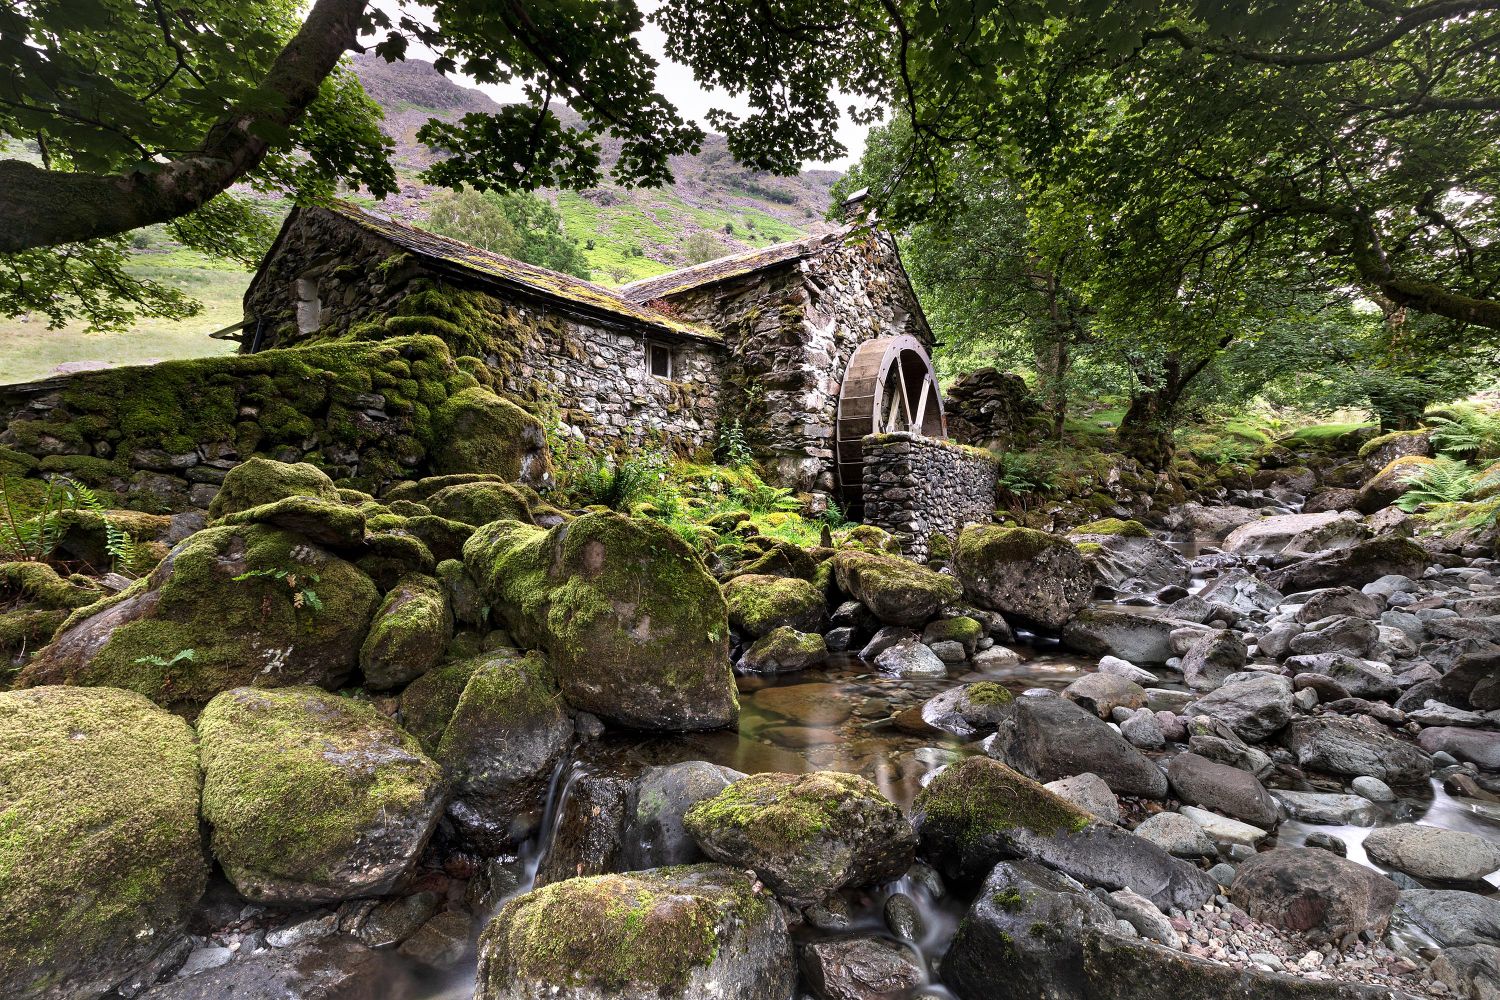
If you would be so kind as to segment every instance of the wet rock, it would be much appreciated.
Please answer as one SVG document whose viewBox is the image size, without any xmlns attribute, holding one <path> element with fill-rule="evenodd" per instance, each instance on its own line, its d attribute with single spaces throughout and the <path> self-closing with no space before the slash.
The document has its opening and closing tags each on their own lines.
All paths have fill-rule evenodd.
<svg viewBox="0 0 1500 1000">
<path fill-rule="evenodd" d="M 1099 933 L 1114 928 L 1114 914 L 1072 879 L 1027 861 L 1001 863 L 990 872 L 945 956 L 942 969 L 943 981 L 964 1000 L 1027 1000 L 1038 997 L 1083 997 L 1082 943 L 1090 932 Z"/>
<path fill-rule="evenodd" d="M 1500 899 L 1460 890 L 1439 890 L 1416 889 L 1401 891 L 1396 910 L 1404 920 L 1420 928 L 1444 948 L 1479 944 L 1500 945 Z"/>
<path fill-rule="evenodd" d="M 897 677 L 907 678 L 942 677 L 947 676 L 947 666 L 932 650 L 916 638 L 905 638 L 885 649 L 874 660 L 875 665 L 881 672 Z"/>
<path fill-rule="evenodd" d="M 537 867 L 534 885 L 541 886 L 577 877 L 599 875 L 623 869 L 628 852 L 626 840 L 631 782 L 620 775 L 576 765 L 567 777 L 564 795 Z"/>
<path fill-rule="evenodd" d="M 1270 756 L 1258 748 L 1247 745 L 1230 730 L 1226 736 L 1195 732 L 1188 739 L 1188 749 L 1198 755 L 1241 770 L 1263 779 L 1273 771 L 1275 765 Z M 1208 718 L 1200 715 L 1194 722 Z"/>
<path fill-rule="evenodd" d="M 1346 935 L 1367 932 L 1383 935 L 1400 892 L 1393 883 L 1368 868 L 1318 849 L 1277 849 L 1256 855 L 1239 866 L 1229 893 L 1231 900 L 1254 918 L 1289 931 L 1303 932 L 1316 939 L 1339 941 Z"/>
<path fill-rule="evenodd" d="M 1433 769 L 1429 757 L 1420 750 L 1383 732 L 1378 732 L 1345 718 L 1325 716 L 1295 720 L 1290 727 L 1286 745 L 1295 754 L 1300 767 L 1346 776 L 1372 776 L 1393 784 L 1405 784 L 1426 779 Z"/>
<path fill-rule="evenodd" d="M 16 681 L 20 687 L 59 683 L 119 687 L 140 692 L 159 704 L 191 715 L 220 691 L 243 685 L 268 687 L 311 684 L 334 689 L 349 680 L 379 597 L 373 582 L 352 564 L 290 532 L 262 525 L 208 528 L 177 544 L 151 574 L 119 594 L 98 603 L 60 631 L 52 643 L 39 651 Z"/>
<path fill-rule="evenodd" d="M 984 637 L 985 629 L 979 621 L 966 615 L 929 622 L 922 632 L 921 637 L 922 643 L 935 647 L 942 643 L 957 643 L 961 649 L 960 660 L 973 656 L 978 648 L 979 641 Z"/>
<path fill-rule="evenodd" d="M 853 706 L 838 685 L 827 683 L 804 683 L 764 688 L 754 694 L 756 706 L 798 724 L 813 726 L 835 726 L 849 718 L 853 711 Z"/>
<path fill-rule="evenodd" d="M 882 622 L 913 627 L 922 625 L 934 617 L 943 606 L 961 597 L 962 588 L 954 578 L 931 571 L 899 557 L 842 549 L 832 560 L 835 576 L 840 588 L 860 601 Z"/>
<path fill-rule="evenodd" d="M 1169 587 L 1186 585 L 1190 572 L 1189 564 L 1176 550 L 1155 538 L 1146 528 L 1137 522 L 1108 519 L 1079 527 L 1068 536 L 1080 549 L 1098 581 L 1119 593 L 1148 593 Z"/>
<path fill-rule="evenodd" d="M 1217 856 L 1217 850 L 1213 842 L 1199 825 L 1183 815 L 1173 812 L 1161 812 L 1153 815 L 1143 822 L 1133 831 L 1135 835 L 1151 842 L 1175 857 L 1190 858 L 1211 858 Z"/>
<path fill-rule="evenodd" d="M 138 1000 L 281 1000 L 294 996 L 298 1000 L 356 1000 L 377 995 L 383 1000 L 413 1000 L 422 995 L 416 981 L 404 963 L 385 950 L 377 951 L 347 938 L 333 937 L 293 947 L 267 949 L 196 975 L 171 981 L 139 995 Z"/>
<path fill-rule="evenodd" d="M 1240 526 L 1259 519 L 1260 515 L 1252 509 L 1232 506 L 1207 506 L 1193 502 L 1175 506 L 1169 516 L 1169 525 L 1188 530 L 1194 535 L 1212 537 L 1216 542 L 1225 539 L 1232 531 Z"/>
<path fill-rule="evenodd" d="M 1004 646 L 996 645 L 976 653 L 972 659 L 973 668 L 979 672 L 996 672 L 1011 669 L 1020 665 L 1022 659 L 1015 651 Z"/>
<path fill-rule="evenodd" d="M 1116 824 L 1120 822 L 1120 804 L 1113 792 L 1097 775 L 1087 773 L 1045 783 L 1044 788 L 1107 823 Z"/>
<path fill-rule="evenodd" d="M 1402 824 L 1374 829 L 1365 837 L 1364 848 L 1372 860 L 1418 878 L 1449 882 L 1477 882 L 1500 869 L 1500 843 L 1471 833 L 1415 824 Z"/>
<path fill-rule="evenodd" d="M 1157 683 L 1157 676 L 1150 671 L 1115 656 L 1105 654 L 1098 662 L 1097 669 L 1099 673 L 1119 677 L 1140 685 L 1153 685 Z"/>
<path fill-rule="evenodd" d="M 1363 826 L 1374 826 L 1379 814 L 1372 803 L 1363 796 L 1281 790 L 1271 793 L 1284 806 L 1291 817 L 1305 822 L 1332 825 Z"/>
<path fill-rule="evenodd" d="M 741 670 L 751 673 L 771 674 L 795 672 L 808 669 L 821 663 L 827 658 L 828 649 L 823 635 L 800 632 L 788 626 L 781 626 L 759 639 L 746 650 L 739 664 Z"/>
<path fill-rule="evenodd" d="M 1259 577 L 1244 570 L 1233 570 L 1220 576 L 1199 592 L 1198 596 L 1204 601 L 1225 606 L 1241 614 L 1272 611 L 1283 601 L 1282 592 L 1268 584 Z"/>
<path fill-rule="evenodd" d="M 1230 532 L 1221 546 L 1225 551 L 1247 557 L 1278 553 L 1302 533 L 1345 520 L 1346 514 L 1331 512 L 1277 515 L 1248 522 Z"/>
<path fill-rule="evenodd" d="M 1070 683 L 1062 692 L 1063 696 L 1079 704 L 1104 719 L 1110 719 L 1117 708 L 1132 710 L 1144 707 L 1146 700 L 1145 691 L 1140 685 L 1120 677 L 1104 673 L 1090 673 Z"/>
<path fill-rule="evenodd" d="M 0 694 L 0 878 L 0 994 L 20 1000 L 60 1000 L 101 995 L 149 963 L 176 939 L 202 894 L 208 870 L 198 831 L 199 762 L 191 727 L 136 693 L 104 688 L 42 687 Z"/>
<path fill-rule="evenodd" d="M 903 813 L 864 778 L 836 772 L 814 772 L 802 775 L 760 774 L 737 781 L 716 796 L 693 805 L 684 816 L 685 825 L 707 855 L 724 863 L 752 869 L 782 899 L 798 907 L 816 903 L 841 888 L 877 885 L 900 876 L 911 865 L 917 837 Z"/>
<path fill-rule="evenodd" d="M 1267 574 L 1265 580 L 1268 585 L 1284 593 L 1289 593 L 1343 585 L 1360 586 L 1387 575 L 1419 576 L 1430 561 L 1424 549 L 1412 540 L 1387 536 L 1360 542 L 1349 548 L 1305 559 Z"/>
<path fill-rule="evenodd" d="M 816 1000 L 902 1000 L 926 981 L 925 971 L 916 963 L 908 950 L 894 943 L 871 937 L 858 937 L 807 944 L 801 950 L 800 966 L 806 983 Z"/>
<path fill-rule="evenodd" d="M 1170 947 L 1180 947 L 1180 937 L 1164 914 L 1151 901 L 1127 889 L 1110 892 L 1105 900 L 1116 916 L 1128 923 L 1143 937 L 1157 941 Z"/>
<path fill-rule="evenodd" d="M 1312 622 L 1306 631 L 1290 640 L 1288 647 L 1293 654 L 1341 654 L 1353 657 L 1363 657 L 1369 655 L 1376 647 L 1379 640 L 1379 628 L 1373 621 L 1345 616 L 1339 616 Z"/>
<path fill-rule="evenodd" d="M 1047 630 L 1060 630 L 1074 614 L 1085 606 L 1093 591 L 1093 574 L 1076 547 L 1067 538 L 1025 528 L 990 525 L 968 525 L 963 529 L 955 546 L 954 567 L 968 599 L 981 606 Z"/>
<path fill-rule="evenodd" d="M 1448 948 L 1441 952 L 1432 963 L 1433 976 L 1461 996 L 1473 997 L 1477 1000 L 1496 1000 L 1500 993 L 1495 984 L 1500 982 L 1500 947 L 1482 944 Z"/>
<path fill-rule="evenodd" d="M 921 719 L 935 729 L 947 732 L 966 740 L 994 731 L 1003 715 L 1005 707 L 1015 699 L 1009 690 L 994 682 L 982 681 L 975 683 L 953 687 L 931 698 L 921 708 Z"/>
<path fill-rule="evenodd" d="M 1500 771 L 1500 734 L 1492 731 L 1476 731 L 1465 728 L 1441 727 L 1426 728 L 1419 734 L 1418 741 L 1422 748 L 1430 753 L 1445 752 L 1460 760 L 1471 761 L 1488 770 Z"/>
<path fill-rule="evenodd" d="M 198 723 L 203 774 L 202 816 L 212 825 L 212 854 L 239 891 L 253 901 L 281 903 L 323 902 L 388 893 L 412 867 L 440 817 L 444 793 L 441 769 L 423 754 L 417 741 L 369 705 L 310 688 L 264 690 L 241 688 L 221 694 L 206 707 Z"/>
<path fill-rule="evenodd" d="M 1203 715 L 1224 723 L 1240 738 L 1249 742 L 1260 742 L 1279 732 L 1286 727 L 1292 716 L 1292 684 L 1288 678 L 1273 674 L 1250 671 L 1231 675 L 1224 680 L 1220 687 L 1193 702 L 1182 711 L 1185 716 Z"/>
<path fill-rule="evenodd" d="M 401 956 L 426 967 L 441 970 L 453 969 L 469 954 L 473 921 L 468 914 L 457 910 L 447 910 L 434 915 L 400 945 L 398 951 Z"/>
<path fill-rule="evenodd" d="M 860 659 L 873 662 L 879 654 L 906 639 L 920 640 L 919 634 L 904 626 L 884 626 L 877 630 L 859 652 Z"/>
<path fill-rule="evenodd" d="M 885 923 L 888 929 L 902 939 L 910 941 L 920 941 L 926 933 L 925 921 L 917 904 L 912 898 L 904 893 L 897 892 L 888 896 L 882 910 Z M 935 871 L 932 875 L 936 877 Z"/>
<path fill-rule="evenodd" d="M 402 578 L 385 597 L 373 620 L 360 652 L 360 666 L 367 685 L 379 691 L 399 687 L 419 677 L 436 665 L 452 637 L 454 624 L 443 587 L 436 579 L 420 574 L 411 574 Z"/>
<path fill-rule="evenodd" d="M 1166 794 L 1167 780 L 1160 770 L 1106 723 L 1067 699 L 1052 697 L 1027 697 L 1014 700 L 1005 710 L 987 752 L 1038 781 L 1049 781 L 1091 771 L 1103 779 L 1116 794 L 1161 798 Z"/>
<path fill-rule="evenodd" d="M 1275 801 L 1253 774 L 1191 753 L 1184 753 L 1172 758 L 1167 772 L 1173 793 L 1185 803 L 1201 806 L 1231 816 L 1260 827 L 1272 827 L 1280 821 L 1280 812 Z"/>
<path fill-rule="evenodd" d="M 1229 630 L 1217 630 L 1202 635 L 1191 643 L 1182 657 L 1181 669 L 1185 680 L 1189 687 L 1195 690 L 1211 691 L 1219 687 L 1225 679 L 1241 670 L 1247 661 L 1248 655 L 1244 642 Z"/>
<path fill-rule="evenodd" d="M 1357 794 L 1373 802 L 1380 803 L 1393 802 L 1396 798 L 1394 791 L 1384 782 L 1377 778 L 1369 776 L 1358 776 L 1352 780 L 1351 787 Z"/>
<path fill-rule="evenodd" d="M 1321 653 L 1312 655 L 1290 657 L 1285 662 L 1286 669 L 1297 675 L 1316 674 L 1329 678 L 1348 696 L 1369 699 L 1386 699 L 1395 697 L 1400 691 L 1386 665 L 1340 653 Z M 1335 693 L 1332 688 L 1322 687 L 1318 691 L 1321 700 L 1336 700 L 1325 696 Z"/>
<path fill-rule="evenodd" d="M 377 904 L 353 932 L 353 936 L 372 948 L 388 947 L 399 944 L 418 930 L 433 916 L 441 902 L 440 898 L 433 892 L 420 892 Z"/>
<path fill-rule="evenodd" d="M 800 632 L 814 632 L 820 629 L 826 609 L 824 597 L 812 583 L 800 578 L 749 574 L 735 577 L 724 584 L 723 591 L 727 606 L 729 624 L 737 633 L 756 639 L 766 636 L 780 627 L 788 627 Z"/>
<path fill-rule="evenodd" d="M 782 910 L 768 894 L 757 890 L 749 874 L 714 864 L 568 880 L 525 894 L 504 906 L 482 934 L 475 1000 L 526 1000 L 543 995 L 564 1000 L 686 1000 L 714 996 L 761 1000 L 784 1000 L 793 993 L 796 980 L 794 957 Z"/>
<path fill-rule="evenodd" d="M 699 802 L 712 798 L 745 775 L 732 769 L 704 761 L 686 761 L 667 766 L 648 768 L 637 780 L 631 842 L 632 867 L 642 869 L 699 863 L 707 859 L 684 824 L 684 813 Z"/>
<path fill-rule="evenodd" d="M 737 719 L 737 697 L 729 664 L 727 610 L 718 585 L 684 543 L 662 525 L 605 512 L 586 514 L 547 530 L 509 520 L 485 525 L 464 545 L 465 562 L 506 624 L 521 642 L 547 651 L 568 704 L 618 724 L 648 730 L 697 730 L 724 727 Z"/>
<path fill-rule="evenodd" d="M 1182 628 L 1203 630 L 1202 625 L 1142 612 L 1115 609 L 1087 608 L 1074 615 L 1063 630 L 1062 639 L 1068 647 L 1089 656 L 1112 655 L 1136 664 L 1163 664 L 1174 656 L 1170 638 L 1173 632 Z"/>
</svg>

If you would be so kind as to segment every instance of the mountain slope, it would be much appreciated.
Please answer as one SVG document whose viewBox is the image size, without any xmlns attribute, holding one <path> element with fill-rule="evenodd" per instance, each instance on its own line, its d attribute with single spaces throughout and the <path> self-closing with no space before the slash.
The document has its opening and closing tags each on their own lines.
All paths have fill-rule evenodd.
<svg viewBox="0 0 1500 1000">
<path fill-rule="evenodd" d="M 581 242 L 596 280 L 614 285 L 653 275 L 705 259 L 715 247 L 721 255 L 831 229 L 823 218 L 837 171 L 807 171 L 795 177 L 780 177 L 739 167 L 729 155 L 723 136 L 709 135 L 699 155 L 672 157 L 673 187 L 658 189 L 628 189 L 609 184 L 584 192 L 543 192 L 559 207 L 567 232 Z M 437 158 L 436 153 L 416 140 L 416 131 L 431 117 L 454 120 L 468 113 L 498 110 L 499 105 L 480 91 L 459 85 L 436 72 L 430 63 L 417 60 L 389 63 L 373 55 L 358 55 L 353 64 L 367 92 L 386 112 L 385 129 L 397 146 L 394 158 L 403 189 L 380 204 L 378 209 L 408 221 L 421 222 L 434 189 L 420 181 L 417 174 Z M 611 162 L 616 150 L 606 138 L 605 161 Z M 686 250 L 682 244 L 699 233 L 704 233 Z M 566 123 L 573 115 L 564 108 L 560 116 Z"/>
</svg>

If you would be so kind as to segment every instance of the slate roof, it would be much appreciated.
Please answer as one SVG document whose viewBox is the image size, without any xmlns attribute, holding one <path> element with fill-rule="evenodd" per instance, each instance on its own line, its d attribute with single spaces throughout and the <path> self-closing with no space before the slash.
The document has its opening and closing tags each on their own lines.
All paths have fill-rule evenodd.
<svg viewBox="0 0 1500 1000">
<path fill-rule="evenodd" d="M 333 202 L 326 210 L 401 247 L 406 251 L 446 268 L 454 269 L 483 282 L 537 296 L 575 308 L 584 313 L 693 339 L 722 342 L 722 335 L 706 326 L 684 322 L 604 287 L 576 277 L 526 263 L 370 213 L 346 202 Z"/>
<path fill-rule="evenodd" d="M 833 233 L 811 236 L 798 240 L 735 254 L 655 277 L 627 284 L 619 289 L 619 295 L 634 302 L 643 304 L 706 285 L 739 277 L 811 256 L 832 243 L 844 239 L 849 230 L 845 228 Z"/>
</svg>

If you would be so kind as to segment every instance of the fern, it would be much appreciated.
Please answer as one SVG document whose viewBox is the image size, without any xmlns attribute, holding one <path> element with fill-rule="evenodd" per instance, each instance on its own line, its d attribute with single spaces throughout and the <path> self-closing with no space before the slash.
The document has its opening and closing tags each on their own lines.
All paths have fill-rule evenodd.
<svg viewBox="0 0 1500 1000">
<path fill-rule="evenodd" d="M 1477 484 L 1477 474 L 1463 462 L 1445 456 L 1418 467 L 1404 479 L 1411 489 L 1396 501 L 1396 506 L 1404 512 L 1411 513 L 1423 506 L 1462 501 L 1471 494 Z"/>
<path fill-rule="evenodd" d="M 70 487 L 73 481 L 64 479 L 49 481 L 42 498 L 40 511 L 28 517 L 18 515 L 4 479 L 0 477 L 0 555 L 7 559 L 19 561 L 45 561 L 52 555 L 61 537 L 61 513 L 76 506 L 76 498 Z"/>
<path fill-rule="evenodd" d="M 1473 406 L 1452 407 L 1448 415 L 1434 414 L 1426 418 L 1431 428 L 1431 438 L 1435 448 L 1442 454 L 1468 458 L 1490 456 L 1500 452 L 1500 413 Z"/>
<path fill-rule="evenodd" d="M 79 502 L 81 508 L 100 515 L 103 522 L 106 535 L 106 552 L 110 557 L 116 570 L 134 570 L 140 559 L 140 551 L 136 540 L 125 530 L 107 516 L 107 509 L 95 493 L 86 486 L 73 480 L 68 480 Z"/>
<path fill-rule="evenodd" d="M 133 662 L 137 664 L 150 665 L 160 667 L 170 667 L 180 662 L 187 661 L 196 661 L 196 649 L 188 648 L 180 651 L 169 659 L 156 655 L 149 655 L 138 657 Z"/>
</svg>

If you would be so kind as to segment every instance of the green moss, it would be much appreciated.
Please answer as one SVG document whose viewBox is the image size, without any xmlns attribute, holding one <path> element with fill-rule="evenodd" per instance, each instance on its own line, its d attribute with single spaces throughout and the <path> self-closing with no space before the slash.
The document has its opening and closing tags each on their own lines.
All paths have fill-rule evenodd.
<svg viewBox="0 0 1500 1000">
<path fill-rule="evenodd" d="M 459 473 L 424 478 L 420 480 L 400 482 L 392 486 L 385 494 L 387 502 L 404 501 L 421 502 L 443 489 L 452 486 L 473 483 L 505 483 L 504 477 L 493 473 Z"/>
<path fill-rule="evenodd" d="M 757 774 L 734 782 L 714 797 L 698 802 L 684 814 L 684 826 L 699 839 L 713 831 L 739 831 L 753 850 L 763 856 L 783 857 L 804 851 L 822 837 L 848 801 L 855 798 L 882 797 L 871 783 L 860 776 L 830 771 L 818 771 L 800 775 L 769 773 Z"/>
<path fill-rule="evenodd" d="M 1080 831 L 1092 823 L 1094 817 L 1000 762 L 984 757 L 970 757 L 941 771 L 917 796 L 913 804 L 926 838 L 925 824 L 933 824 L 963 845 L 976 845 L 990 837 L 1016 829 L 1025 829 L 1045 836 Z"/>
<path fill-rule="evenodd" d="M 430 424 L 432 432 L 429 466 L 435 474 L 474 473 L 494 473 L 506 480 L 546 478 L 545 458 L 536 458 L 544 443 L 544 431 L 537 419 L 512 402 L 478 386 L 452 394 L 432 411 Z"/>
<path fill-rule="evenodd" d="M 452 636 L 453 624 L 443 587 L 436 579 L 419 573 L 411 573 L 401 578 L 386 596 L 376 614 L 360 651 L 359 662 L 366 684 L 377 690 L 395 688 L 414 680 L 437 663 Z"/>
<path fill-rule="evenodd" d="M 710 966 L 722 946 L 745 945 L 746 929 L 768 918 L 770 903 L 746 874 L 712 865 L 569 879 L 544 886 L 508 903 L 491 923 L 482 941 L 481 986 L 554 990 L 581 987 L 612 994 L 625 990 L 659 992 L 663 997 L 681 995 L 696 971 Z"/>
<path fill-rule="evenodd" d="M 1370 439 L 1361 445 L 1357 453 L 1359 459 L 1367 458 L 1382 447 L 1399 441 L 1425 438 L 1430 432 L 1424 429 L 1390 432 Z"/>
<path fill-rule="evenodd" d="M 338 506 L 341 502 L 332 480 L 321 469 L 306 463 L 284 463 L 253 456 L 229 471 L 209 508 L 209 518 L 219 519 L 233 513 L 258 508 L 282 499 L 295 496 L 313 497 Z"/>
<path fill-rule="evenodd" d="M 842 550 L 833 557 L 832 561 L 839 586 L 857 599 L 884 622 L 916 626 L 925 623 L 944 605 L 961 597 L 961 587 L 953 577 L 940 574 L 900 558 L 853 550 Z"/>
<path fill-rule="evenodd" d="M 367 526 L 365 514 L 343 503 L 307 495 L 293 495 L 248 508 L 227 513 L 219 522 L 228 525 L 264 524 L 293 531 L 317 543 L 343 548 L 355 547 L 363 540 Z"/>
<path fill-rule="evenodd" d="M 929 643 L 944 641 L 954 641 L 962 643 L 968 650 L 973 650 L 984 633 L 983 626 L 976 620 L 967 616 L 958 616 L 929 623 L 923 630 L 923 641 Z"/>
<path fill-rule="evenodd" d="M 34 562 L 0 562 L 0 603 L 28 602 L 44 609 L 75 609 L 91 604 L 103 597 L 103 591 L 95 585 L 84 585 L 84 578 L 62 578 L 50 565 Z"/>
<path fill-rule="evenodd" d="M 811 630 L 824 616 L 825 606 L 822 594 L 807 580 L 777 576 L 746 575 L 733 578 L 724 585 L 723 591 L 727 606 L 729 625 L 741 634 L 759 638 L 784 625 L 790 625 L 803 631 Z"/>
<path fill-rule="evenodd" d="M 180 929 L 203 891 L 208 869 L 201 848 L 197 810 L 199 795 L 198 757 L 191 727 L 137 695 L 113 689 L 48 687 L 0 694 L 0 989 L 10 996 L 31 996 L 31 984 L 43 983 L 61 995 L 96 994 L 99 967 L 123 967 L 149 958 Z"/>
<path fill-rule="evenodd" d="M 965 695 L 970 704 L 976 706 L 997 706 L 1007 704 L 1014 700 L 1014 695 L 1006 688 L 998 683 L 987 681 L 981 681 L 969 685 L 965 690 Z"/>
<path fill-rule="evenodd" d="M 435 753 L 444 730 L 450 721 L 469 680 L 482 662 L 483 658 L 473 657 L 442 665 L 422 675 L 403 690 L 400 697 L 400 717 L 404 728 L 416 737 L 429 754 Z"/>
<path fill-rule="evenodd" d="M 10 657 L 26 652 L 33 651 L 47 643 L 68 615 L 66 610 L 47 610 L 29 609 L 0 613 L 0 648 Z M 0 672 L 5 672 L 6 663 L 0 661 Z"/>
<path fill-rule="evenodd" d="M 1081 535 L 1112 535 L 1125 537 L 1152 538 L 1151 532 L 1139 522 L 1134 520 L 1123 520 L 1111 517 L 1081 525 L 1071 530 L 1068 534 Z"/>
<path fill-rule="evenodd" d="M 1098 555 L 1104 551 L 1103 546 L 1095 542 L 1079 542 L 1074 544 L 1080 555 L 1089 556 Z"/>
<path fill-rule="evenodd" d="M 502 518 L 532 523 L 532 518 L 527 498 L 518 490 L 509 484 L 493 482 L 472 482 L 443 487 L 426 498 L 426 503 L 433 515 L 477 527 Z"/>
<path fill-rule="evenodd" d="M 424 755 L 418 742 L 369 705 L 311 687 L 272 689 L 239 689 L 223 693 L 207 705 L 198 721 L 204 781 L 202 801 L 203 816 L 212 826 L 213 854 L 239 889 L 249 895 L 257 884 L 270 879 L 318 887 L 355 858 L 371 827 L 382 824 L 384 814 L 418 814 L 433 802 L 441 781 L 440 769 Z"/>
<path fill-rule="evenodd" d="M 1072 542 L 1061 536 L 1028 528 L 987 525 L 970 525 L 963 530 L 959 537 L 956 554 L 960 565 L 986 566 L 1004 562 L 1025 562 L 1033 560 L 1050 550 L 1075 548 Z"/>
</svg>

